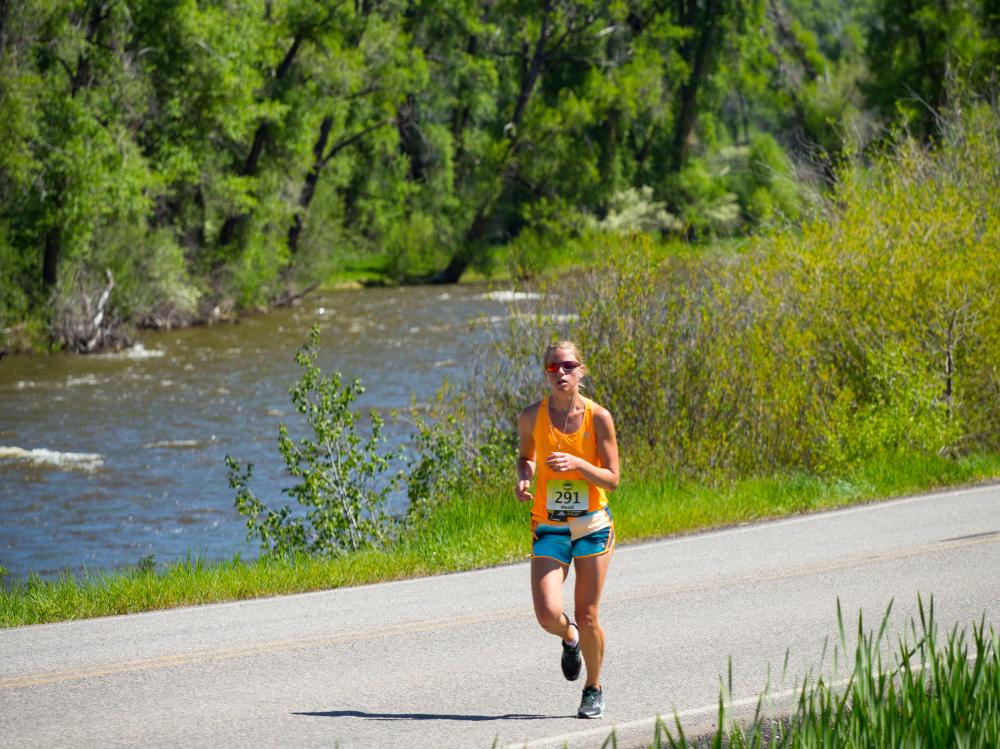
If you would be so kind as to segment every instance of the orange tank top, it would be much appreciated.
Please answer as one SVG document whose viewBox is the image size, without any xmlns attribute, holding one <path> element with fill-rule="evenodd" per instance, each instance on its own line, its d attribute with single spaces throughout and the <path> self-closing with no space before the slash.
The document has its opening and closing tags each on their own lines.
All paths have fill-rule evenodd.
<svg viewBox="0 0 1000 749">
<path fill-rule="evenodd" d="M 566 522 L 570 518 L 594 512 L 606 506 L 608 502 L 604 489 L 587 482 L 579 471 L 552 472 L 544 461 L 552 452 L 563 452 L 575 455 L 598 467 L 604 467 L 598 452 L 593 413 L 593 402 L 583 397 L 585 409 L 579 430 L 571 434 L 565 434 L 553 425 L 549 417 L 548 401 L 547 397 L 540 402 L 533 429 L 536 469 L 536 486 L 532 514 L 533 521 L 549 524 Z"/>
</svg>

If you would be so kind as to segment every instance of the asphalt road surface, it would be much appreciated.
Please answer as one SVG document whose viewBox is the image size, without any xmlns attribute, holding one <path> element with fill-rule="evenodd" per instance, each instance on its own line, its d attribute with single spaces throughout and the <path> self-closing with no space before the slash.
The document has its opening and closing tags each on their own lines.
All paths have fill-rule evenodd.
<svg viewBox="0 0 1000 749">
<path fill-rule="evenodd" d="M 539 629 L 531 611 L 527 563 L 488 570 L 310 594 L 0 631 L 0 745 L 7 747 L 189 746 L 402 747 L 598 747 L 614 727 L 621 748 L 650 742 L 654 716 L 679 714 L 690 735 L 710 730 L 715 723 L 720 681 L 732 663 L 732 699 L 737 712 L 749 710 L 769 679 L 776 707 L 808 668 L 833 673 L 832 645 L 838 640 L 836 608 L 839 598 L 850 634 L 862 610 L 866 629 L 876 627 L 892 599 L 890 647 L 917 611 L 917 596 L 931 597 L 942 632 L 980 620 L 1000 624 L 1000 487 L 953 491 L 616 549 L 601 610 L 608 641 L 604 682 L 608 712 L 601 722 L 575 718 L 582 682 L 566 683 L 559 670 L 559 642 Z"/>
</svg>

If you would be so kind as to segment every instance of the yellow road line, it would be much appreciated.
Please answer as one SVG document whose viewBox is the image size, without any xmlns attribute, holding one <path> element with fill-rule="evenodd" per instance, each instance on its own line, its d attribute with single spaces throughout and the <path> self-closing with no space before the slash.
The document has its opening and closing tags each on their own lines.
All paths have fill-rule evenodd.
<svg viewBox="0 0 1000 749">
<path fill-rule="evenodd" d="M 172 654 L 94 667 L 0 678 L 0 690 L 47 685 L 193 664 L 208 663 L 356 642 L 430 632 L 497 621 L 532 617 L 531 610 L 526 606 L 492 611 L 475 615 L 450 617 L 399 624 L 320 637 L 282 640 L 237 647 Z M 607 596 L 605 603 L 621 603 L 717 589 L 736 585 L 775 581 L 848 569 L 1000 542 L 1000 532 L 988 535 L 937 542 L 888 552 L 817 563 L 689 584 L 650 586 Z"/>
</svg>

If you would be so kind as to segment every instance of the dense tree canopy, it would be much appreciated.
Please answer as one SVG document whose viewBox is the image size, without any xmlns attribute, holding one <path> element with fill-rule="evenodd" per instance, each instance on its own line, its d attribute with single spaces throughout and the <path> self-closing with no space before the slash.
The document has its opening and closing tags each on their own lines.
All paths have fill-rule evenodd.
<svg viewBox="0 0 1000 749">
<path fill-rule="evenodd" d="M 987 90 L 998 69 L 998 14 L 991 0 L 940 3 L 876 0 L 401 0 L 0 0 L 0 327 L 8 341 L 48 338 L 80 347 L 79 323 L 107 302 L 107 320 L 159 327 L 183 324 L 239 308 L 272 304 L 353 259 L 376 256 L 393 279 L 455 281 L 470 267 L 488 270 L 512 241 L 534 248 L 645 212 L 632 226 L 697 237 L 751 228 L 799 210 L 795 175 L 830 176 L 839 154 L 903 113 L 912 129 L 929 138 L 950 90 Z"/>
</svg>

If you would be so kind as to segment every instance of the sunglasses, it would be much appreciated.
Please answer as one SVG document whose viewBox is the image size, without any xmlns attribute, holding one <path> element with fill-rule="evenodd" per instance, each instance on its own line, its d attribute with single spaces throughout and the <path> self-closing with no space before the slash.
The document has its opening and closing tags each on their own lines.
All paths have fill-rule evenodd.
<svg viewBox="0 0 1000 749">
<path fill-rule="evenodd" d="M 570 360 L 569 361 L 559 362 L 551 362 L 545 366 L 545 371 L 549 373 L 556 373 L 561 369 L 566 372 L 571 372 L 582 365 L 581 363 Z"/>
</svg>

